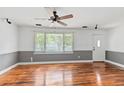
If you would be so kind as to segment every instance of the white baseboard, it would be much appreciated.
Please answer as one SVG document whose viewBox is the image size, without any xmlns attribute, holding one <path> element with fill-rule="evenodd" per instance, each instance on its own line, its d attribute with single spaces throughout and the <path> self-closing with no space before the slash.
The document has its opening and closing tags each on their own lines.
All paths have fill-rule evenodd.
<svg viewBox="0 0 124 93">
<path fill-rule="evenodd" d="M 57 64 L 61 63 L 59 64 L 64 63 L 84 63 L 89 62 L 87 63 L 92 62 L 94 61 L 92 60 L 75 60 L 71 61 L 53 61 L 39 62 L 23 62 L 17 63 L 1 71 L 0 70 L 0 75 L 3 74 L 8 71 L 14 68 L 19 65 L 23 65 L 34 64 Z M 108 60 L 103 60 L 106 62 L 119 66 L 124 68 L 124 65 L 119 63 Z"/>
<path fill-rule="evenodd" d="M 7 68 L 1 71 L 0 70 L 0 75 L 3 74 L 8 71 L 16 67 L 18 64 L 13 64 L 15 65 L 10 66 Z"/>
<path fill-rule="evenodd" d="M 39 62 L 23 62 L 17 63 L 1 71 L 0 70 L 0 75 L 6 72 L 15 67 L 19 65 L 23 65 L 34 64 L 53 64 L 66 63 L 80 63 L 93 62 L 93 60 L 74 60 L 70 61 L 53 61 Z M 123 67 L 124 67 L 124 65 L 119 63 L 107 60 L 104 60 L 104 61 L 118 66 Z"/>
<path fill-rule="evenodd" d="M 107 60 L 104 61 L 118 66 L 119 66 L 124 68 L 124 65 L 113 61 Z"/>
<path fill-rule="evenodd" d="M 1 71 L 0 70 L 0 75 L 3 74 L 8 71 L 14 68 L 19 65 L 23 65 L 34 64 L 53 64 L 66 63 L 81 63 L 90 62 L 94 62 L 91 60 L 76 60 L 72 61 L 53 61 L 39 62 L 23 62 L 17 63 Z"/>
<path fill-rule="evenodd" d="M 106 61 L 104 60 L 92 60 L 95 61 Z"/>
<path fill-rule="evenodd" d="M 93 60 L 73 60 L 71 61 L 50 61 L 38 62 L 21 62 L 16 64 L 21 65 L 36 64 L 55 64 L 68 63 L 80 63 L 93 62 Z"/>
</svg>

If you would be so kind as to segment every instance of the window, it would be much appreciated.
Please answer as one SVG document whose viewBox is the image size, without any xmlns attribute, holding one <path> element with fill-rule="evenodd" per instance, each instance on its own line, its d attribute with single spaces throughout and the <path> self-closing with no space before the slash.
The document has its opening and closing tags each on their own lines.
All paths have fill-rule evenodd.
<svg viewBox="0 0 124 93">
<path fill-rule="evenodd" d="M 73 39 L 71 38 L 73 38 L 72 34 L 64 34 L 64 51 L 72 51 L 73 45 Z"/>
<path fill-rule="evenodd" d="M 46 34 L 46 51 L 49 52 L 58 52 L 61 51 L 59 52 L 63 51 L 63 34 Z"/>
<path fill-rule="evenodd" d="M 45 36 L 44 33 L 37 33 L 36 35 L 35 44 L 36 42 L 35 47 L 35 51 L 44 51 L 44 47 L 45 49 L 44 44 L 45 44 L 44 39 L 45 39 L 44 36 Z"/>
<path fill-rule="evenodd" d="M 101 44 L 100 40 L 97 40 L 97 47 L 100 47 L 101 45 Z"/>
<path fill-rule="evenodd" d="M 35 35 L 35 51 L 40 52 L 47 53 L 51 53 L 64 52 L 68 52 L 73 51 L 73 34 L 71 33 L 47 33 L 37 32 Z"/>
</svg>

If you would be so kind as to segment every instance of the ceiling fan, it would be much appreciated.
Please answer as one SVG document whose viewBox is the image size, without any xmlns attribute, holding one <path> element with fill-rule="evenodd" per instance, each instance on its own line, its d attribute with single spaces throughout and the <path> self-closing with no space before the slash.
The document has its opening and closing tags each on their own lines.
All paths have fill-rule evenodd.
<svg viewBox="0 0 124 93">
<path fill-rule="evenodd" d="M 73 15 L 71 14 L 63 16 L 59 16 L 57 15 L 57 11 L 53 11 L 53 16 L 50 16 L 49 20 L 48 18 L 35 18 L 35 20 L 47 20 L 52 21 L 52 23 L 56 22 L 64 26 L 66 26 L 68 25 L 60 20 L 62 20 L 66 19 L 73 18 Z"/>
</svg>

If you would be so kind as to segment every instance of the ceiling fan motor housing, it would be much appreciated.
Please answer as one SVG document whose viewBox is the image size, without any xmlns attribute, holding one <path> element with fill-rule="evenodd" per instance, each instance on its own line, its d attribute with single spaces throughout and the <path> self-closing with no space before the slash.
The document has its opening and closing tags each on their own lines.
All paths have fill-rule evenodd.
<svg viewBox="0 0 124 93">
<path fill-rule="evenodd" d="M 53 11 L 54 18 L 52 18 L 53 21 L 57 21 L 59 16 L 58 16 L 56 11 Z"/>
</svg>

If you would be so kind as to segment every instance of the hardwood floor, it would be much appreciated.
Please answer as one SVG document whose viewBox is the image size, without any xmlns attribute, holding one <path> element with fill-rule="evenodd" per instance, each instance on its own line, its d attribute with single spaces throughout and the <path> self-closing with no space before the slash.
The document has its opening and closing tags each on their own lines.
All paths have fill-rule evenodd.
<svg viewBox="0 0 124 93">
<path fill-rule="evenodd" d="M 4 74 L 0 76 L 0 85 L 3 86 L 40 86 L 56 86 L 60 85 L 65 86 L 70 86 L 74 85 L 75 86 L 79 85 L 84 86 L 94 86 L 99 85 L 97 86 L 104 85 L 112 86 L 115 85 L 124 85 L 124 68 L 119 67 L 105 62 L 96 62 L 92 63 L 79 63 L 53 64 L 42 64 L 24 65 L 20 65 L 11 70 Z"/>
</svg>

